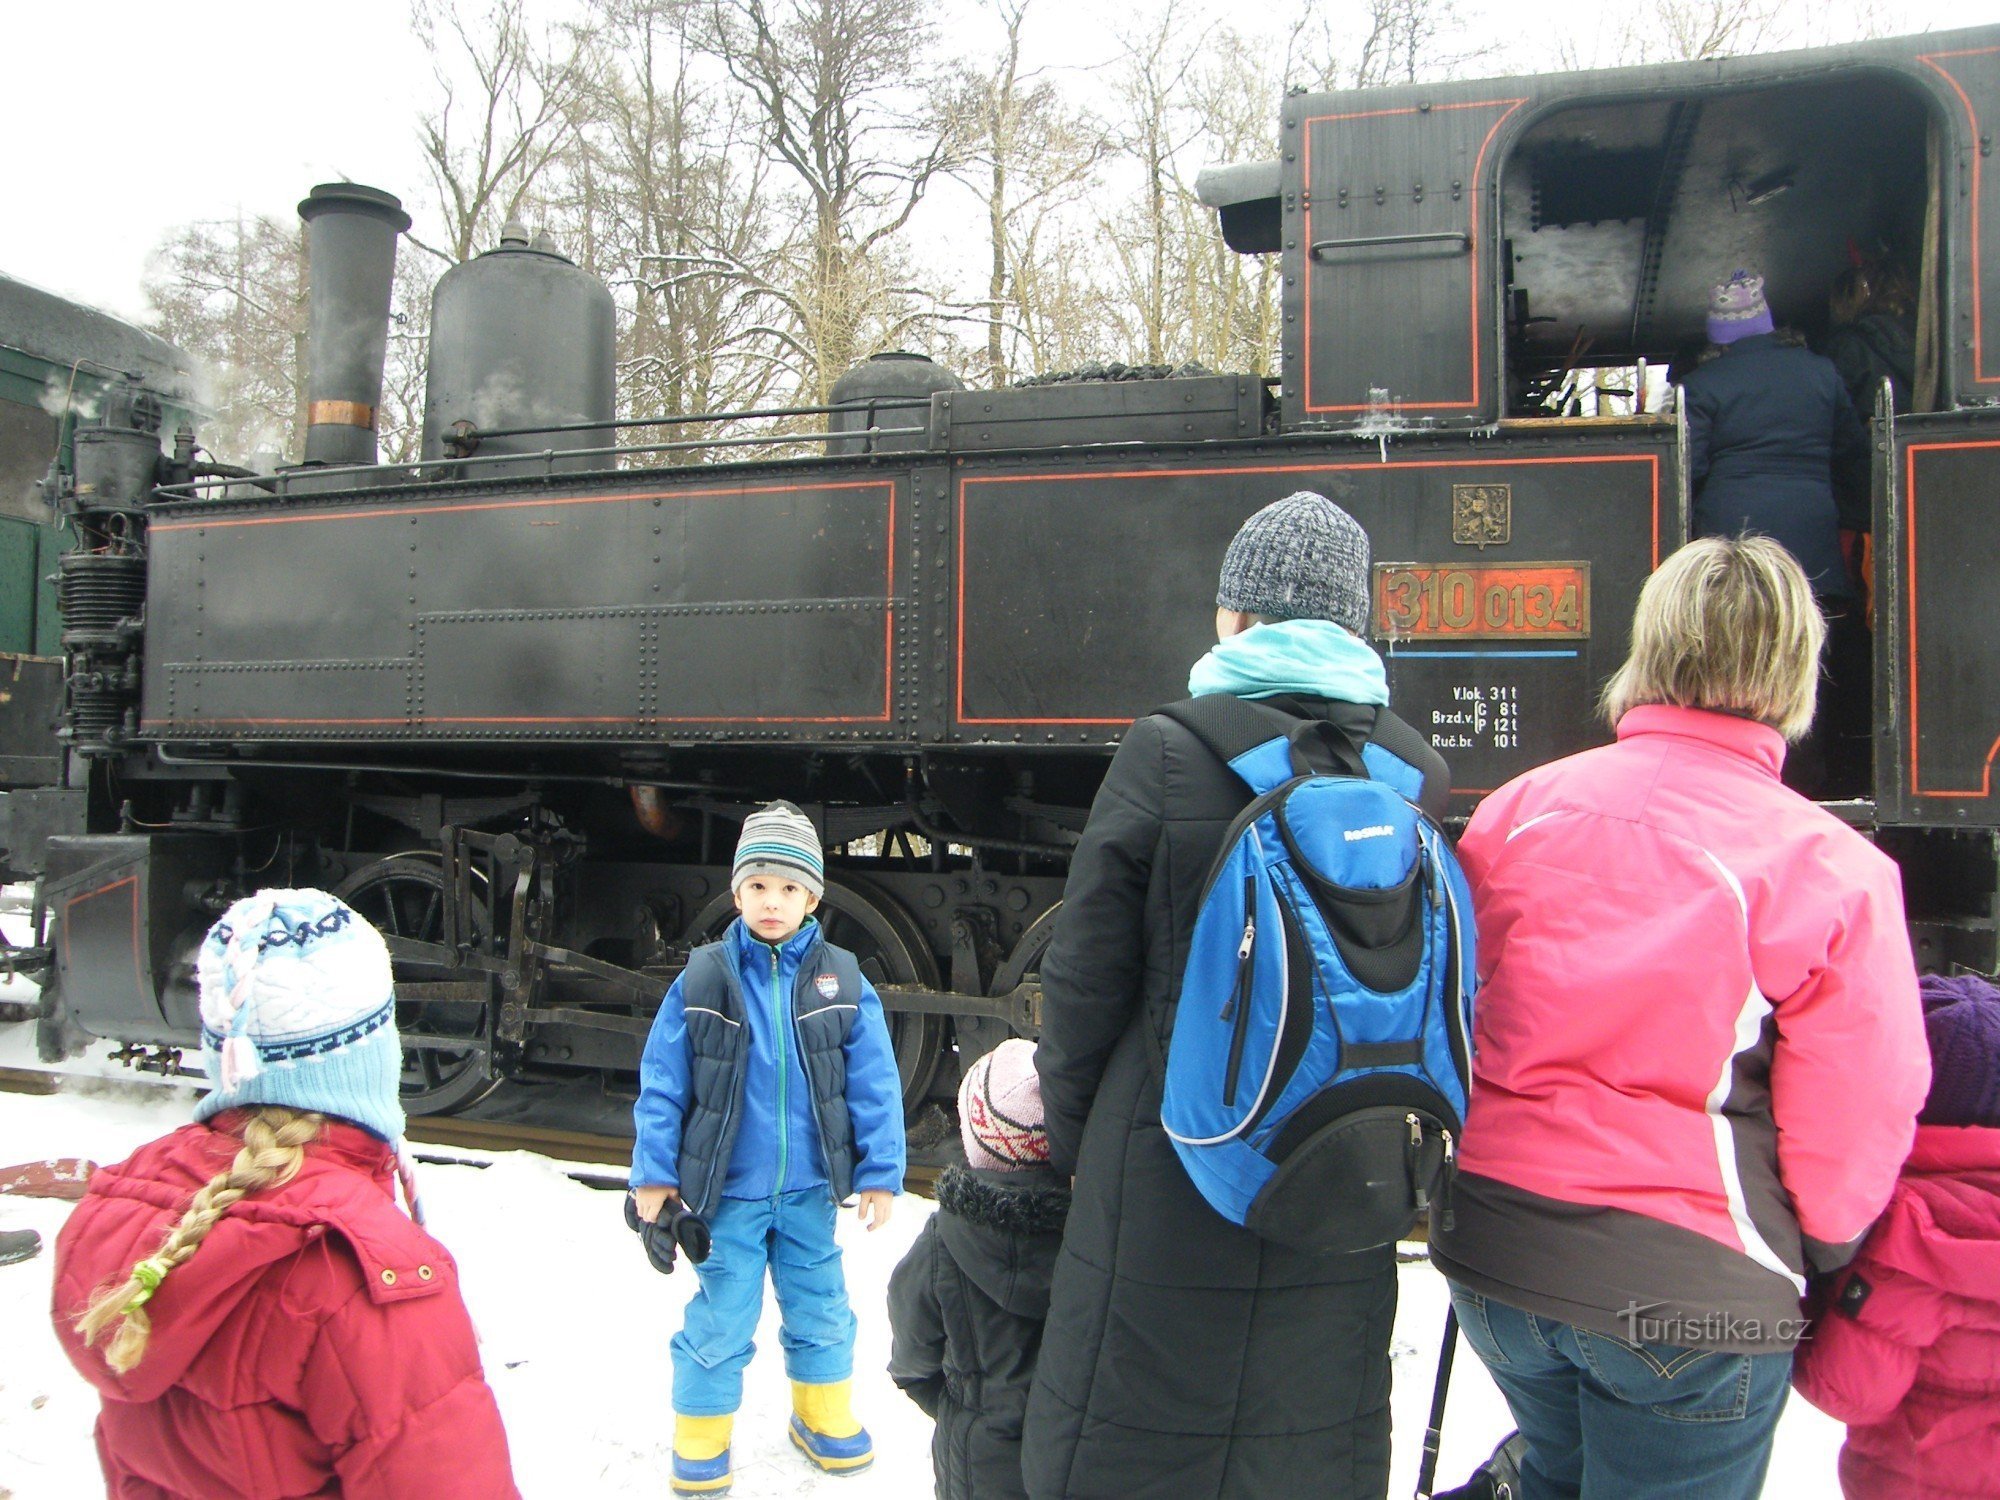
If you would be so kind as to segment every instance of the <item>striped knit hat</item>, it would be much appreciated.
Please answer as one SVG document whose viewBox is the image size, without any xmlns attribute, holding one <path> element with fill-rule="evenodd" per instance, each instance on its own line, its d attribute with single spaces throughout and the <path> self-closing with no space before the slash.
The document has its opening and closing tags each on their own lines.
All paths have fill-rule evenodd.
<svg viewBox="0 0 2000 1500">
<path fill-rule="evenodd" d="M 745 819 L 731 875 L 731 890 L 739 890 L 745 880 L 754 876 L 767 876 L 797 883 L 817 898 L 824 896 L 824 860 L 818 833 L 810 819 L 794 804 L 780 800 L 768 804 Z"/>
<path fill-rule="evenodd" d="M 958 1095 L 962 1139 L 969 1166 L 1008 1172 L 1048 1163 L 1049 1145 L 1044 1120 L 1044 1110 L 1035 1063 L 1035 1045 L 1014 1037 L 977 1060 L 965 1073 Z"/>
<path fill-rule="evenodd" d="M 199 1121 L 234 1108 L 263 1104 L 321 1113 L 354 1123 L 398 1148 L 406 1194 L 415 1210 L 414 1184 L 403 1145 L 405 1118 L 399 1095 L 401 1064 L 390 958 L 380 934 L 342 901 L 317 889 L 268 889 L 235 902 L 211 928 L 198 952 L 202 1060 L 211 1088 L 193 1112 Z"/>
</svg>

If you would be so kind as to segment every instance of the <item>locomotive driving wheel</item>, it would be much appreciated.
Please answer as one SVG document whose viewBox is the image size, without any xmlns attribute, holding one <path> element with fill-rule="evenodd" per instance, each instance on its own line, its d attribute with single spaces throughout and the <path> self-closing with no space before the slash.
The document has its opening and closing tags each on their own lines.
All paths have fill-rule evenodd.
<svg viewBox="0 0 2000 1500">
<path fill-rule="evenodd" d="M 857 882 L 829 880 L 816 913 L 826 940 L 853 952 L 863 975 L 878 988 L 885 984 L 915 984 L 936 990 L 939 981 L 936 966 L 918 923 L 887 895 Z M 897 1062 L 906 1116 L 924 1102 L 940 1064 L 947 1032 L 945 1017 L 933 1014 L 887 1010 L 886 1015 Z M 733 895 L 726 892 L 710 901 L 697 916 L 687 937 L 690 943 L 706 943 L 720 936 L 735 915 Z"/>
<path fill-rule="evenodd" d="M 479 1002 L 425 1000 L 397 1002 L 395 1022 L 405 1040 L 399 1091 L 404 1110 L 411 1115 L 450 1114 L 483 1098 L 499 1084 L 492 1067 L 491 1007 Z M 334 892 L 386 938 L 400 937 L 429 944 L 447 941 L 444 907 L 448 881 L 436 855 L 422 852 L 393 856 L 359 869 Z M 421 983 L 446 978 L 441 966 L 397 958 L 393 970 L 399 982 Z M 490 918 L 486 903 L 475 889 L 469 914 L 474 937 L 484 937 Z"/>
</svg>

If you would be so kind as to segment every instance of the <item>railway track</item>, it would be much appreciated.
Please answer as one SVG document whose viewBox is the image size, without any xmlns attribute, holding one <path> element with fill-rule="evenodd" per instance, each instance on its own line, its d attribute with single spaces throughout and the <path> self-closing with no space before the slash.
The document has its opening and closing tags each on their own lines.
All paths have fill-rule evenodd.
<svg viewBox="0 0 2000 1500">
<path fill-rule="evenodd" d="M 481 1159 L 439 1151 L 472 1151 L 490 1153 L 526 1151 L 551 1158 L 573 1179 L 595 1188 L 622 1191 L 627 1184 L 624 1169 L 631 1159 L 631 1140 L 615 1135 L 562 1130 L 527 1124 L 426 1115 L 409 1120 L 407 1134 L 420 1161 L 478 1167 L 489 1164 Z M 0 1092 L 47 1095 L 57 1093 L 68 1075 L 52 1070 L 0 1066 Z M 913 1164 L 905 1175 L 905 1191 L 932 1197 L 939 1167 Z"/>
</svg>

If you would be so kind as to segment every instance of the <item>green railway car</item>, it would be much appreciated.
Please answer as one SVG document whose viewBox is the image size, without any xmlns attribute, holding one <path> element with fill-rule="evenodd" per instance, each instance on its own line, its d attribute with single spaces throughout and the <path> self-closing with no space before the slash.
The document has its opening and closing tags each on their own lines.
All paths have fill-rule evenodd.
<svg viewBox="0 0 2000 1500">
<path fill-rule="evenodd" d="M 62 666 L 55 582 L 56 559 L 75 539 L 43 501 L 39 484 L 59 451 L 66 459 L 75 424 L 94 415 L 111 378 L 132 375 L 163 404 L 166 433 L 197 411 L 193 361 L 173 344 L 111 316 L 0 274 L 0 789 L 48 786 L 60 780 L 60 752 L 54 729 L 62 695 Z"/>
</svg>

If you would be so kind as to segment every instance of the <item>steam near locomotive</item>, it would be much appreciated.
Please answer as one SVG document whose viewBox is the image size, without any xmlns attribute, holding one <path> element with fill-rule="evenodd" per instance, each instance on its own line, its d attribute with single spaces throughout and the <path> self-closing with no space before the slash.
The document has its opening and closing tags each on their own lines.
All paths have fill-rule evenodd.
<svg viewBox="0 0 2000 1500">
<path fill-rule="evenodd" d="M 1590 706 L 1619 660 L 1637 588 L 1689 529 L 1685 427 L 1660 398 L 1669 356 L 1699 334 L 1709 286 L 1741 264 L 1763 268 L 1779 318 L 1813 328 L 1850 244 L 1886 247 L 1916 286 L 1918 362 L 1910 415 L 1872 415 L 1876 702 L 1871 781 L 1834 806 L 1902 861 L 1920 964 L 1994 970 L 2000 648 L 1986 611 L 2000 538 L 2000 288 L 1982 263 L 2000 244 L 2000 28 L 1731 61 L 1289 96 L 1272 160 L 1211 171 L 1201 187 L 1233 249 L 1283 261 L 1282 371 L 970 389 L 922 357 L 882 354 L 844 377 L 830 406 L 773 414 L 816 431 L 811 455 L 773 458 L 714 440 L 724 413 L 616 423 L 611 295 L 547 243 L 514 234 L 437 283 L 421 461 L 379 467 L 374 432 L 401 205 L 352 183 L 318 187 L 301 205 L 312 262 L 309 424 L 303 463 L 264 473 L 204 462 L 151 372 L 115 385 L 44 494 L 78 539 L 60 558 L 60 749 L 5 797 L 0 844 L 36 894 L 45 1051 L 104 1036 L 167 1053 L 196 1043 L 193 950 L 218 911 L 260 884 L 333 888 L 382 930 L 395 957 L 409 1107 L 459 1109 L 506 1078 L 630 1074 L 654 1008 L 688 952 L 729 920 L 728 863 L 740 819 L 773 795 L 802 802 L 830 848 L 827 935 L 858 953 L 891 1011 L 907 1104 L 949 1091 L 957 1063 L 1038 1022 L 1037 965 L 1057 917 L 1067 858 L 1123 726 L 1184 690 L 1224 543 L 1250 511 L 1299 487 L 1331 494 L 1368 528 L 1376 554 L 1374 631 L 1399 709 L 1451 762 L 1456 814 L 1518 772 L 1601 739 Z M 1625 391 L 1621 416 L 1573 409 L 1577 370 Z"/>
</svg>

